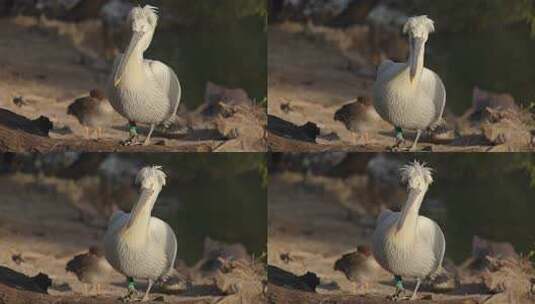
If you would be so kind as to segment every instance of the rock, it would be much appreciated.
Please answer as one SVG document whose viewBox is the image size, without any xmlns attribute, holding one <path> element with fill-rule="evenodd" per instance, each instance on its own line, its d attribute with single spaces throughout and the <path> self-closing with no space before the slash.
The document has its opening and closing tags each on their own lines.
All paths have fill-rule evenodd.
<svg viewBox="0 0 535 304">
<path fill-rule="evenodd" d="M 485 139 L 492 145 L 504 145 L 513 150 L 519 148 L 524 148 L 529 146 L 532 140 L 532 136 L 530 131 L 522 122 L 506 119 L 496 123 L 490 123 L 488 122 L 481 124 L 482 133 Z"/>
<path fill-rule="evenodd" d="M 489 292 L 496 293 L 506 293 L 509 299 L 514 299 L 512 303 L 520 303 L 520 301 L 530 298 L 532 294 L 533 269 L 530 262 L 524 259 L 519 260 L 508 258 L 494 258 L 487 256 L 487 258 L 489 265 L 489 271 L 482 273 L 482 282 Z"/>
<path fill-rule="evenodd" d="M 489 119 L 488 115 L 493 115 L 486 110 L 488 109 L 502 111 L 513 114 L 518 113 L 520 110 L 514 99 L 512 95 L 509 94 L 495 93 L 489 91 L 485 91 L 477 87 L 473 88 L 473 100 L 471 112 L 470 116 L 470 120 L 475 121 L 484 121 L 485 119 Z"/>
<path fill-rule="evenodd" d="M 347 9 L 352 0 L 285 0 L 285 6 L 286 14 L 290 15 L 291 19 L 298 20 L 308 19 L 312 20 L 317 24 L 323 24 L 332 20 Z"/>
<path fill-rule="evenodd" d="M 53 128 L 53 124 L 47 117 L 41 116 L 35 120 L 31 120 L 27 118 L 20 115 L 14 113 L 8 110 L 0 108 L 0 124 L 1 124 L 11 129 L 18 130 L 31 134 L 46 137 L 48 137 L 49 131 Z"/>
<path fill-rule="evenodd" d="M 283 287 L 289 287 L 293 289 L 301 290 L 306 291 L 313 292 L 317 289 L 315 288 L 320 284 L 320 280 L 315 273 L 309 272 L 301 276 L 296 275 L 272 265 L 268 265 L 268 276 L 269 282 L 275 285 Z"/>
<path fill-rule="evenodd" d="M 316 123 L 309 122 L 301 126 L 294 125 L 293 123 L 284 120 L 276 116 L 268 115 L 268 120 L 269 130 L 273 133 L 280 136 L 297 140 L 305 141 L 310 142 L 315 142 L 317 137 L 321 133 L 319 128 Z"/>
<path fill-rule="evenodd" d="M 236 105 L 252 106 L 253 104 L 246 91 L 242 89 L 230 89 L 208 82 L 207 85 L 205 95 L 205 100 L 203 106 L 201 106 L 200 111 L 203 115 L 212 116 L 217 114 L 221 112 L 220 105 L 227 105 L 231 106 Z"/>
<path fill-rule="evenodd" d="M 505 242 L 498 242 L 487 240 L 475 235 L 472 242 L 472 253 L 473 257 L 478 258 L 483 258 L 489 256 L 495 258 L 508 258 L 519 259 L 520 257 L 516 251 L 511 243 Z"/>
<path fill-rule="evenodd" d="M 0 1 L 0 14 L 7 15 L 27 15 L 36 16 L 45 15 L 47 18 L 60 19 L 67 21 L 74 21 L 78 22 L 84 20 L 97 18 L 99 16 L 101 7 L 109 0 L 18 0 L 14 1 Z"/>
<path fill-rule="evenodd" d="M 252 260 L 251 256 L 247 252 L 246 248 L 241 244 L 227 244 L 223 242 L 212 240 L 211 238 L 207 237 L 204 242 L 204 250 L 203 257 L 201 261 L 197 267 L 201 272 L 208 274 L 220 270 L 223 265 L 222 261 L 227 260 L 242 260 L 248 262 Z"/>
<path fill-rule="evenodd" d="M 365 22 L 369 14 L 372 10 L 379 2 L 379 0 L 358 0 L 356 1 L 351 1 L 347 6 L 345 10 L 337 16 L 331 21 L 329 23 L 330 26 L 342 26 L 342 27 Z"/>
<path fill-rule="evenodd" d="M 225 259 L 222 269 L 215 278 L 215 283 L 218 289 L 227 295 L 233 295 L 223 302 L 225 303 L 264 303 L 264 286 L 267 280 L 263 263 L 240 260 L 231 260 Z"/>
<path fill-rule="evenodd" d="M 119 48 L 125 44 L 129 36 L 126 26 L 126 22 L 129 14 L 133 6 L 130 2 L 122 0 L 109 0 L 102 8 L 100 14 L 101 21 L 102 19 L 105 56 L 110 61 L 114 59 L 120 52 Z"/>
<path fill-rule="evenodd" d="M 391 8 L 384 4 L 382 4 L 377 6 L 369 13 L 368 18 L 369 21 L 375 24 L 398 29 L 402 27 L 406 22 L 408 20 L 408 16 L 404 12 Z"/>
<path fill-rule="evenodd" d="M 24 274 L 15 271 L 6 267 L 0 266 L 0 283 L 6 285 L 10 287 L 29 291 L 46 294 L 47 293 L 47 289 L 51 286 L 52 282 L 48 275 L 41 273 L 33 277 L 29 277 Z"/>
</svg>

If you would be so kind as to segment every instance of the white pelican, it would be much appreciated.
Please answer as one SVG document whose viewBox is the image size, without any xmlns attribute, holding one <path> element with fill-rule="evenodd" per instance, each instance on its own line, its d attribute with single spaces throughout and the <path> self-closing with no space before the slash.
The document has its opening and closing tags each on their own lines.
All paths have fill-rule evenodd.
<svg viewBox="0 0 535 304">
<path fill-rule="evenodd" d="M 166 174 L 158 167 L 145 167 L 137 174 L 136 183 L 140 184 L 141 194 L 131 213 L 117 212 L 111 217 L 104 239 L 104 246 L 106 258 L 115 269 L 127 277 L 128 285 L 128 293 L 124 299 L 131 299 L 135 293 L 134 278 L 148 280 L 148 286 L 142 300 L 146 301 L 151 288 L 154 282 L 173 272 L 177 249 L 177 239 L 171 227 L 163 221 L 155 217 L 151 217 L 151 212 L 161 189 L 165 184 Z"/>
<path fill-rule="evenodd" d="M 374 104 L 379 115 L 385 120 L 395 126 L 395 130 L 397 142 L 395 148 L 403 142 L 403 129 L 416 130 L 417 136 L 410 150 L 415 150 L 422 132 L 436 125 L 441 120 L 446 102 L 446 92 L 443 82 L 437 74 L 424 67 L 425 46 L 429 33 L 434 32 L 434 22 L 426 16 L 410 17 L 402 30 L 409 35 L 410 53 L 408 63 L 397 63 L 387 60 L 379 66 L 376 81 L 374 85 Z"/>
<path fill-rule="evenodd" d="M 415 161 L 408 165 L 402 167 L 401 172 L 402 182 L 406 183 L 409 194 L 406 202 L 400 212 L 384 211 L 379 215 L 376 228 L 372 237 L 372 251 L 378 263 L 386 270 L 395 275 L 396 291 L 393 298 L 398 298 L 403 290 L 402 277 L 411 277 L 416 278 L 417 282 L 411 299 L 415 299 L 421 280 L 437 272 L 440 268 L 443 260 L 445 249 L 445 238 L 439 226 L 429 218 L 417 215 L 429 186 L 432 182 L 431 169 Z"/>
<path fill-rule="evenodd" d="M 110 103 L 117 112 L 129 120 L 129 128 L 130 138 L 123 143 L 127 145 L 137 144 L 137 123 L 150 124 L 150 131 L 143 145 L 148 145 L 155 126 L 161 124 L 168 124 L 172 122 L 177 112 L 181 97 L 181 88 L 178 78 L 172 69 L 162 62 L 143 59 L 143 53 L 149 47 L 158 22 L 157 8 L 146 4 L 145 8 L 135 7 L 131 11 L 127 20 L 132 29 L 132 36 L 129 44 L 124 54 L 117 57 L 115 61 L 108 87 Z"/>
</svg>

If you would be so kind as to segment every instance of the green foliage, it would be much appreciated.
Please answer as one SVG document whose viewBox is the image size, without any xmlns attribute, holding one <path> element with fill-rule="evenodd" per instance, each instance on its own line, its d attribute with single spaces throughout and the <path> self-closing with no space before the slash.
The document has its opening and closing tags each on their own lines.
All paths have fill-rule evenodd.
<svg viewBox="0 0 535 304">
<path fill-rule="evenodd" d="M 527 21 L 535 32 L 535 6 L 531 0 L 472 0 L 468 1 L 462 0 L 434 1 L 422 0 L 414 0 L 414 12 L 419 13 L 425 13 L 430 15 L 442 24 L 447 24 L 449 30 L 454 32 L 472 30 L 481 30 L 499 27 L 509 24 L 518 22 Z"/>
<path fill-rule="evenodd" d="M 255 16 L 262 17 L 267 19 L 267 0 L 234 0 L 230 1 L 212 0 L 199 0 L 195 1 L 187 0 L 162 0 L 162 5 L 170 9 L 175 12 L 175 15 L 186 18 L 190 18 L 203 23 L 209 22 L 217 24 L 230 22 L 237 19 L 246 17 Z"/>
<path fill-rule="evenodd" d="M 532 154 L 529 154 L 522 162 L 520 166 L 522 168 L 526 170 L 529 174 L 531 179 L 530 183 L 531 187 L 535 188 L 535 159 L 534 159 Z"/>
</svg>

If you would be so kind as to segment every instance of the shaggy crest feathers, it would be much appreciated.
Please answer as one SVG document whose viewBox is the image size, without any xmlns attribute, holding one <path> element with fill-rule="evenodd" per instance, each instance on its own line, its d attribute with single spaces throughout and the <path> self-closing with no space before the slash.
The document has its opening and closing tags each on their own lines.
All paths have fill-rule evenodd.
<svg viewBox="0 0 535 304">
<path fill-rule="evenodd" d="M 166 184 L 166 174 L 162 170 L 162 166 L 151 166 L 153 167 L 148 166 L 141 169 L 136 177 L 136 184 L 140 184 L 142 188 L 155 189 L 160 188 Z"/>
<path fill-rule="evenodd" d="M 158 8 L 154 6 L 149 5 L 145 5 L 143 8 L 140 6 L 132 8 L 132 9 L 128 17 L 129 22 L 137 18 L 144 18 L 154 27 L 155 27 L 158 21 Z"/>
<path fill-rule="evenodd" d="M 414 35 L 415 36 L 419 36 L 423 30 L 427 33 L 435 32 L 434 21 L 428 18 L 427 15 L 421 15 L 423 16 L 410 17 L 403 27 L 403 33 L 407 34 L 410 33 Z"/>
<path fill-rule="evenodd" d="M 402 183 L 406 183 L 408 188 L 416 189 L 424 187 L 429 185 L 433 182 L 432 173 L 432 169 L 428 167 L 427 168 L 425 163 L 421 163 L 417 161 L 413 161 L 413 162 L 407 165 L 403 166 L 400 170 L 401 179 Z"/>
</svg>

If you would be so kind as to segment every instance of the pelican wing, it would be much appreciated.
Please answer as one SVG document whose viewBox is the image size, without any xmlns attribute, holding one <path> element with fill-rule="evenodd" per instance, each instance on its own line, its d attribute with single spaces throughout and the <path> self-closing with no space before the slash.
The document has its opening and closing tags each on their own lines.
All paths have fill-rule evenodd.
<svg viewBox="0 0 535 304">
<path fill-rule="evenodd" d="M 382 79 L 386 71 L 392 67 L 394 67 L 396 63 L 390 60 L 384 60 L 379 66 L 377 72 L 377 77 L 378 79 Z"/>
<path fill-rule="evenodd" d="M 108 230 L 119 227 L 123 226 L 127 221 L 129 218 L 130 213 L 126 213 L 121 210 L 117 210 L 119 211 L 114 212 L 110 218 L 108 225 Z"/>
<path fill-rule="evenodd" d="M 441 120 L 444 110 L 446 102 L 446 92 L 445 87 L 441 79 L 437 74 L 432 71 L 428 69 L 424 69 L 424 73 L 422 79 L 422 88 L 421 92 L 426 92 L 433 101 L 435 108 L 436 115 L 435 120 L 435 124 Z"/>
<path fill-rule="evenodd" d="M 394 212 L 388 209 L 386 209 L 381 212 L 377 219 L 377 226 L 384 226 L 386 223 L 387 220 L 389 224 L 399 217 L 399 213 L 400 212 Z M 390 217 L 394 214 L 398 214 L 395 218 L 390 219 Z"/>
<path fill-rule="evenodd" d="M 172 120 L 177 113 L 181 98 L 181 88 L 179 80 L 176 74 L 171 68 L 159 61 L 146 60 L 146 65 L 148 68 L 147 70 L 151 73 L 162 91 L 167 95 L 172 107 L 172 113 L 170 113 L 170 116 L 164 124 L 168 124 L 173 122 Z"/>
<path fill-rule="evenodd" d="M 442 231 L 438 225 L 432 220 L 428 218 L 423 216 L 418 217 L 417 227 L 418 231 L 419 241 L 426 244 L 432 244 L 432 248 L 435 259 L 435 263 L 433 267 L 435 271 L 439 270 L 442 264 L 445 252 L 445 248 L 446 244 L 444 235 Z"/>
<path fill-rule="evenodd" d="M 151 217 L 150 225 L 151 241 L 151 248 L 163 248 L 167 263 L 169 268 L 170 273 L 174 267 L 174 263 L 176 258 L 177 250 L 177 241 L 176 236 L 174 232 L 170 226 L 165 222 L 155 217 Z"/>
</svg>

